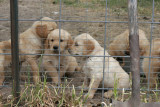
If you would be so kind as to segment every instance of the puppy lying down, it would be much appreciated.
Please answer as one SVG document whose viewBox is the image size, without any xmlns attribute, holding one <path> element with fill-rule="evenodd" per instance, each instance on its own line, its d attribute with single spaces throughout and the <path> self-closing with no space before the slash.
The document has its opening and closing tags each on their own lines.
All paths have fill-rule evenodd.
<svg viewBox="0 0 160 107">
<path fill-rule="evenodd" d="M 112 56 L 121 56 L 130 55 L 130 51 L 128 50 L 130 50 L 129 43 L 129 30 L 127 30 L 125 31 L 119 35 L 114 38 L 114 39 L 109 46 L 109 54 Z M 149 45 L 149 42 L 144 31 L 140 29 L 139 30 L 139 40 L 140 54 L 141 56 L 145 56 L 148 50 L 147 49 Z M 125 64 L 125 56 L 124 58 L 123 56 L 121 65 L 124 66 Z M 121 59 L 119 58 L 121 57 L 117 58 L 117 59 Z"/>
<path fill-rule="evenodd" d="M 150 56 L 154 58 L 147 58 L 147 57 L 143 59 L 142 66 L 143 71 L 146 76 L 147 82 L 149 81 L 150 85 L 149 83 L 150 88 L 156 88 L 156 86 L 159 82 L 160 78 L 159 80 L 158 76 L 160 72 L 160 58 L 157 57 L 160 57 L 160 39 L 158 38 L 156 38 L 152 40 L 151 53 L 150 53 L 149 49 L 150 51 L 150 47 L 148 47 L 147 56 L 148 56 L 152 55 Z"/>
<path fill-rule="evenodd" d="M 93 98 L 97 88 L 98 88 L 103 79 L 103 68 L 105 67 L 104 72 L 104 87 L 107 88 L 114 88 L 114 84 L 117 80 L 118 85 L 117 88 L 128 88 L 129 86 L 129 75 L 124 71 L 116 60 L 109 55 L 107 51 L 105 51 L 105 55 L 110 57 L 105 57 L 105 60 L 104 59 L 103 54 L 104 56 L 104 50 L 96 40 L 88 34 L 86 33 L 79 35 L 74 39 L 74 43 L 73 44 L 70 48 L 69 52 L 72 54 L 77 55 L 89 55 L 84 64 L 82 70 L 85 74 L 86 75 L 84 83 L 84 87 L 87 87 L 87 83 L 88 79 L 86 78 L 90 78 L 90 82 L 89 87 L 91 87 L 88 98 Z M 113 94 L 112 90 L 110 90 L 105 93 L 104 92 L 104 97 L 109 98 L 113 95 Z M 104 60 L 105 61 L 105 65 L 104 62 Z M 104 63 L 104 67 L 103 66 Z"/>
<path fill-rule="evenodd" d="M 71 56 L 70 55 L 68 51 L 69 46 L 73 43 L 73 40 L 71 39 L 71 35 L 66 31 L 62 29 L 55 29 L 55 30 L 51 32 L 46 40 L 45 45 L 45 54 L 55 54 L 51 56 L 44 56 L 43 59 L 43 64 L 45 69 L 48 73 L 48 75 L 52 78 L 52 82 L 57 84 L 57 83 L 61 81 L 62 80 L 57 78 L 59 77 L 61 77 L 67 72 L 75 72 L 73 71 L 78 70 L 78 65 L 76 61 L 76 58 Z M 59 51 L 61 56 L 59 57 Z M 60 60 L 58 59 L 60 58 Z M 59 67 L 60 65 L 60 69 Z"/>
</svg>

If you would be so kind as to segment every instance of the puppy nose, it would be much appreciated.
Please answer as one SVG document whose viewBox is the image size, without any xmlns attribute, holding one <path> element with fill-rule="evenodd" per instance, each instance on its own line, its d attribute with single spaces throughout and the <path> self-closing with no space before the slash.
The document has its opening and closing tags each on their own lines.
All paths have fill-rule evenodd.
<svg viewBox="0 0 160 107">
<path fill-rule="evenodd" d="M 54 46 L 53 49 L 57 50 L 58 48 L 58 46 Z"/>
</svg>

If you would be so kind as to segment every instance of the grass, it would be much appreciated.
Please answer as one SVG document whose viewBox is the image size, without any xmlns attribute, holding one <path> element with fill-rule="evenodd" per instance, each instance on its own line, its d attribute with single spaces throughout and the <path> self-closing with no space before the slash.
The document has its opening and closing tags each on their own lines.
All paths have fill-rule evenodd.
<svg viewBox="0 0 160 107">
<path fill-rule="evenodd" d="M 44 76 L 43 81 L 39 81 L 39 82 L 35 84 L 31 84 L 30 79 L 30 72 L 28 72 L 28 77 L 27 81 L 24 86 L 24 89 L 22 90 L 21 91 L 19 100 L 16 105 L 15 103 L 14 105 L 13 101 L 14 103 L 14 99 L 8 101 L 4 106 L 11 106 L 17 107 L 21 106 L 38 107 L 50 106 L 55 107 L 83 107 L 83 106 L 87 101 L 88 96 L 84 97 L 83 95 L 84 93 L 82 88 L 78 95 L 75 89 L 74 85 L 72 85 L 72 89 L 69 88 L 70 83 L 67 82 L 67 80 L 65 80 L 65 83 L 60 85 L 61 86 L 55 86 L 48 84 L 47 83 L 47 78 L 45 73 Z M 39 73 L 42 62 L 43 56 L 42 57 L 41 55 L 38 66 L 39 68 L 38 74 Z"/>
<path fill-rule="evenodd" d="M 47 106 L 64 107 L 84 107 L 85 104 L 86 106 L 88 99 L 88 95 L 85 98 L 84 95 L 83 86 L 80 91 L 76 90 L 74 85 L 73 84 L 71 89 L 69 81 L 68 83 L 66 79 L 63 85 L 62 83 L 59 87 L 56 87 L 52 85 L 47 83 L 46 80 L 47 79 L 45 75 L 44 78 L 43 82 L 40 82 L 36 84 L 25 83 L 24 89 L 21 90 L 20 98 L 17 104 L 13 104 L 14 99 L 8 100 L 6 104 L 3 105 L 7 107 L 12 106 L 17 107 L 21 106 L 25 106 L 30 107 L 37 106 L 41 107 L 42 106 L 49 107 Z M 160 97 L 160 92 L 156 91 L 149 92 L 145 91 L 142 91 L 147 88 L 142 86 L 140 94 L 141 97 L 141 101 L 146 103 L 149 102 L 160 102 L 160 100 L 159 95 Z M 118 81 L 119 80 L 115 80 L 114 84 L 113 93 L 114 91 L 113 99 L 123 101 L 125 101 L 129 99 L 131 95 L 131 91 L 124 91 L 124 89 L 123 88 L 122 93 L 118 93 L 117 89 Z M 100 103 L 104 105 L 104 107 L 112 107 L 111 104 L 107 104 L 104 102 Z M 156 85 L 156 89 L 154 90 L 158 90 L 158 85 Z M 89 87 L 88 94 L 89 94 L 91 87 Z"/>
<path fill-rule="evenodd" d="M 114 90 L 113 88 L 114 95 L 114 99 L 117 100 L 118 98 L 118 89 L 117 91 L 118 86 L 118 82 L 119 82 L 116 78 L 116 74 L 114 74 Z"/>
<path fill-rule="evenodd" d="M 25 83 L 25 87 L 21 92 L 20 98 L 17 104 L 13 104 L 14 99 L 13 99 L 3 106 L 12 106 L 17 107 L 21 106 L 34 107 L 45 107 L 49 106 L 56 107 L 83 107 L 87 100 L 87 96 L 86 98 L 83 98 L 83 93 L 84 95 L 83 88 L 81 90 L 78 95 L 73 84 L 71 90 L 69 87 L 69 83 L 67 81 L 63 84 L 60 85 L 60 87 L 56 87 L 52 85 L 47 84 L 46 79 L 46 77 L 43 82 L 35 84 L 36 85 L 30 84 Z"/>
<path fill-rule="evenodd" d="M 69 6 L 79 7 L 84 8 L 90 8 L 95 9 L 95 6 L 97 10 L 103 8 L 105 8 L 106 6 L 106 0 L 90 0 L 86 2 L 81 2 L 81 0 L 62 0 L 62 4 Z M 116 13 L 121 15 L 128 14 L 128 1 L 126 0 L 107 0 L 107 7 L 110 8 L 111 11 L 112 9 L 112 12 Z M 138 11 L 139 15 L 152 15 L 152 4 L 153 0 L 138 0 Z M 160 10 L 160 2 L 159 0 L 155 0 L 155 7 L 154 9 L 155 13 L 159 12 Z M 52 0 L 52 3 L 55 4 L 59 4 L 59 0 Z"/>
<path fill-rule="evenodd" d="M 0 0 L 0 3 L 4 1 L 5 0 Z"/>
<path fill-rule="evenodd" d="M 14 100 L 13 97 L 11 100 L 7 100 L 7 102 L 3 105 L 7 107 L 12 106 L 16 107 L 23 106 L 31 107 L 36 106 L 40 107 L 44 106 L 46 107 L 50 106 L 55 107 L 84 107 L 84 105 L 86 105 L 88 100 L 88 96 L 91 90 L 91 87 L 89 87 L 88 93 L 87 93 L 84 98 L 83 84 L 80 91 L 76 91 L 75 87 L 73 84 L 71 89 L 70 87 L 70 82 L 66 82 L 68 81 L 66 79 L 65 82 L 58 87 L 56 85 L 56 87 L 52 85 L 47 83 L 47 79 L 46 75 L 44 75 L 44 79 L 38 83 L 36 84 L 31 84 L 30 82 L 30 78 L 27 79 L 29 80 L 25 83 L 24 87 L 25 88 L 21 90 L 21 92 L 19 100 L 17 104 L 13 104 Z M 149 102 L 160 102 L 160 97 L 159 99 L 160 93 L 160 92 L 156 91 L 149 92 L 145 91 L 142 90 L 144 90 L 148 87 L 144 86 L 140 88 L 142 89 L 141 90 L 140 93 L 141 101 L 146 103 Z M 126 101 L 130 98 L 131 94 L 131 91 L 126 91 L 123 89 L 121 93 L 120 92 L 119 94 L 117 89 L 119 80 L 115 79 L 114 80 L 113 97 L 114 100 Z M 107 104 L 104 102 L 100 103 L 105 106 L 103 107 L 112 107 L 112 104 Z M 156 89 L 154 90 L 158 90 L 158 85 L 156 85 Z M 41 61 L 40 59 L 40 63 L 39 66 L 40 68 Z M 114 75 L 114 79 L 115 77 L 117 75 Z M 27 75 L 30 77 L 30 74 Z M 93 82 L 94 80 L 90 82 L 94 83 Z M 131 81 L 130 79 L 130 83 L 132 83 Z"/>
</svg>

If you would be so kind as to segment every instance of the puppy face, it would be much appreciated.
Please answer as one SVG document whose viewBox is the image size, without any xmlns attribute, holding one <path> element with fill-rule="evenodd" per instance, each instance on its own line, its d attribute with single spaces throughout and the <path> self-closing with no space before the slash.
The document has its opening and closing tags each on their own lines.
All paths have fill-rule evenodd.
<svg viewBox="0 0 160 107">
<path fill-rule="evenodd" d="M 40 37 L 43 38 L 47 38 L 48 34 L 52 31 L 57 28 L 57 24 L 51 20 L 54 20 L 48 17 L 45 17 L 41 19 L 43 21 L 36 21 L 32 26 L 33 31 Z"/>
<path fill-rule="evenodd" d="M 59 53 L 59 50 L 61 53 L 68 49 L 71 44 L 72 46 L 73 40 L 71 39 L 71 35 L 66 31 L 62 29 L 60 30 L 61 29 L 56 29 L 49 34 L 45 44 L 46 44 L 45 48 L 48 49 L 53 50 L 54 53 Z"/>
<path fill-rule="evenodd" d="M 93 41 L 91 41 L 93 40 L 85 37 L 89 36 L 90 38 L 90 35 L 86 34 L 88 35 L 85 34 L 84 34 L 77 36 L 74 40 L 74 42 L 72 46 L 71 46 L 69 51 L 71 54 L 78 55 L 90 55 L 93 50 L 95 49 L 95 45 Z"/>
</svg>

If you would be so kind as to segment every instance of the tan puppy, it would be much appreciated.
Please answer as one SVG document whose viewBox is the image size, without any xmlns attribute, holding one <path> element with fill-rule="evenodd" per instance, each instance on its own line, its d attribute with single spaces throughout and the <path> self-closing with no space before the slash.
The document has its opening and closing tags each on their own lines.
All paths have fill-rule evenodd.
<svg viewBox="0 0 160 107">
<path fill-rule="evenodd" d="M 43 59 L 43 64 L 45 69 L 51 77 L 52 78 L 52 82 L 57 84 L 58 82 L 58 78 L 59 76 L 61 77 L 67 72 L 74 72 L 78 66 L 77 62 L 75 58 L 71 56 L 69 56 L 68 49 L 69 47 L 73 42 L 72 38 L 71 40 L 71 35 L 66 31 L 62 29 L 56 29 L 49 34 L 45 44 L 45 54 L 55 54 L 51 56 L 44 56 Z M 62 56 L 59 57 L 59 51 Z M 59 71 L 59 67 L 60 65 L 60 69 Z M 60 71 L 60 75 L 57 74 L 59 74 Z M 60 57 L 60 62 L 59 60 Z"/>
<path fill-rule="evenodd" d="M 129 30 L 126 30 L 126 31 L 119 35 L 115 37 L 113 41 L 111 43 L 109 47 L 109 54 L 113 56 L 125 56 L 126 54 L 128 55 L 130 54 L 129 49 L 130 51 L 129 44 Z M 143 56 L 146 54 L 146 50 L 149 45 L 149 43 L 148 39 L 147 39 L 145 34 L 143 30 L 139 30 L 139 43 L 140 51 L 140 55 Z M 122 58 L 122 65 L 123 67 L 125 63 L 124 62 L 124 58 Z"/>
<path fill-rule="evenodd" d="M 71 54 L 78 55 L 89 55 L 84 63 L 84 65 L 82 69 L 86 76 L 85 79 L 85 85 L 83 86 L 87 87 L 88 84 L 86 84 L 88 79 L 86 78 L 89 77 L 90 79 L 90 83 L 89 87 L 91 87 L 91 91 L 89 93 L 89 98 L 93 98 L 94 94 L 95 94 L 96 90 L 102 81 L 103 79 L 103 70 L 104 56 L 103 58 L 104 52 L 104 48 L 102 48 L 98 42 L 88 34 L 84 33 L 76 37 L 72 46 L 69 51 Z M 105 61 L 104 80 L 104 87 L 107 88 L 114 88 L 114 84 L 117 80 L 118 87 L 117 85 L 117 88 L 128 88 L 129 86 L 129 75 L 124 71 L 116 60 L 109 55 L 107 51 L 105 51 L 105 55 L 110 57 L 105 57 Z M 104 95 L 106 98 L 110 98 L 111 97 L 113 93 L 112 90 L 108 90 Z"/>
<path fill-rule="evenodd" d="M 56 23 L 51 21 L 53 19 L 46 17 L 45 17 L 40 20 L 50 20 L 48 21 L 38 21 L 34 22 L 34 24 L 28 29 L 24 32 L 20 34 L 19 41 L 19 53 L 22 54 L 41 54 L 42 52 L 43 43 L 43 39 L 47 38 L 48 34 L 53 30 L 56 29 L 57 25 Z M 39 56 L 35 55 L 21 55 L 20 58 L 21 61 L 27 61 L 30 65 L 32 70 L 33 76 L 33 80 L 34 82 L 38 82 L 39 81 L 38 72 L 39 69 L 36 61 Z M 0 79 L 0 84 L 1 86 L 4 80 L 4 67 L 10 64 L 11 62 L 11 56 L 9 55 L 2 55 L 1 53 L 0 58 L 1 62 L 0 63 L 0 74 L 1 78 Z M 7 40 L 9 41 L 4 41 L 0 42 L 0 52 L 3 53 L 11 53 L 11 40 Z"/>
<path fill-rule="evenodd" d="M 151 54 L 151 57 L 154 57 L 150 59 L 150 60 L 151 61 L 149 66 L 149 62 L 149 58 L 144 58 L 142 64 L 143 71 L 145 74 L 148 81 L 149 77 L 148 79 L 149 72 L 149 68 L 150 66 L 150 88 L 155 88 L 158 78 L 158 74 L 160 73 L 160 58 L 153 58 L 156 57 L 160 57 L 160 39 L 156 39 L 152 40 Z M 147 53 L 147 56 L 149 56 L 150 54 L 149 50 Z M 150 50 L 150 48 L 147 49 Z"/>
</svg>

